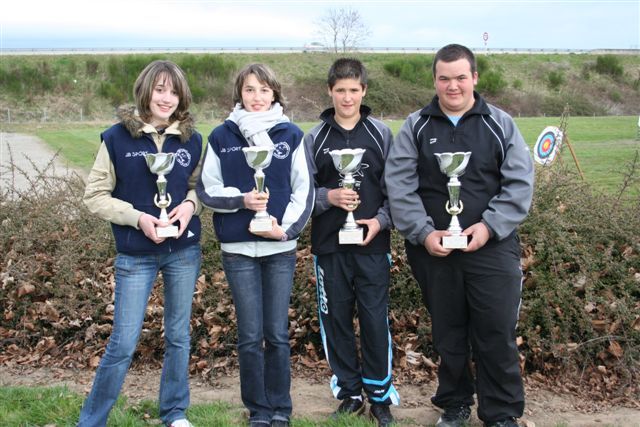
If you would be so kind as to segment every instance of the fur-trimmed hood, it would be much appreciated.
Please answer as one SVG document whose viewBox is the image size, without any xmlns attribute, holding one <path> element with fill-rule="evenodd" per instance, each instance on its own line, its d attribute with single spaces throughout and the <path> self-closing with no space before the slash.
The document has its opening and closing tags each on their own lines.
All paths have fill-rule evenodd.
<svg viewBox="0 0 640 427">
<path fill-rule="evenodd" d="M 138 138 L 143 134 L 142 130 L 146 123 L 141 118 L 137 113 L 135 105 L 122 105 L 117 110 L 117 116 L 122 123 L 133 137 Z M 180 137 L 180 141 L 185 142 L 189 140 L 195 130 L 194 119 L 188 112 L 186 119 L 181 121 L 178 126 L 178 130 L 181 132 Z"/>
</svg>

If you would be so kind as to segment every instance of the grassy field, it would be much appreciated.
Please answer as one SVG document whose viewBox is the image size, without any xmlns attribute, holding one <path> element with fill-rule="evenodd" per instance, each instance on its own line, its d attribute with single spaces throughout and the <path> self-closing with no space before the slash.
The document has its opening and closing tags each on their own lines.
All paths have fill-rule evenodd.
<svg viewBox="0 0 640 427">
<path fill-rule="evenodd" d="M 72 427 L 76 425 L 82 404 L 82 397 L 64 387 L 0 387 L 0 426 L 45 426 Z M 140 427 L 160 424 L 157 402 L 145 400 L 135 404 L 127 402 L 126 398 L 121 396 L 109 415 L 108 427 Z M 188 411 L 189 420 L 196 426 L 221 427 L 231 427 L 246 424 L 242 408 L 233 406 L 224 402 L 216 402 L 208 404 L 191 405 Z M 371 427 L 375 425 L 365 417 L 354 417 L 344 416 L 334 420 L 313 421 L 305 418 L 293 419 L 291 425 L 295 427 L 317 427 L 321 426 L 338 427 Z"/>
<path fill-rule="evenodd" d="M 637 138 L 638 133 L 637 116 L 607 116 L 605 117 L 570 117 L 567 128 L 567 139 L 573 148 L 586 180 L 596 188 L 608 192 L 616 192 L 622 181 L 626 167 L 640 149 L 640 142 Z M 60 152 L 62 156 L 77 166 L 88 169 L 92 164 L 100 142 L 99 134 L 109 125 L 105 124 L 67 124 L 7 125 L 7 131 L 14 131 L 37 135 L 45 141 L 55 150 Z M 527 143 L 533 148 L 536 140 L 544 127 L 552 125 L 557 126 L 560 122 L 559 117 L 515 118 Z M 206 137 L 213 127 L 217 126 L 220 122 L 203 122 L 198 125 L 199 131 Z M 574 166 L 574 161 L 566 144 L 562 152 L 561 161 Z M 386 121 L 396 135 L 402 124 L 403 120 Z M 297 124 L 306 132 L 310 129 L 316 122 L 302 122 Z"/>
</svg>

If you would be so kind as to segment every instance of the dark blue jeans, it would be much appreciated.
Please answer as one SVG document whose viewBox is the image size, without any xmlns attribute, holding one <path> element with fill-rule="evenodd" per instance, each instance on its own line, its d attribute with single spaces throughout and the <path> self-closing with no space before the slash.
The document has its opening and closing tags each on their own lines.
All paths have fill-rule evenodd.
<svg viewBox="0 0 640 427">
<path fill-rule="evenodd" d="M 160 418 L 167 424 L 177 419 L 185 418 L 185 412 L 189 405 L 188 367 L 190 348 L 190 322 L 192 301 L 195 283 L 200 269 L 201 259 L 200 245 L 196 244 L 172 253 L 153 255 L 130 255 L 119 253 L 115 261 L 115 293 L 113 330 L 105 352 L 98 367 L 91 391 L 84 403 L 77 426 L 84 427 L 105 426 L 109 413 L 119 394 L 134 353 L 142 327 L 149 297 L 159 271 L 162 271 L 164 283 L 164 328 L 165 350 L 159 395 Z"/>
<path fill-rule="evenodd" d="M 273 420 L 289 420 L 292 410 L 292 403 L 290 395 L 290 351 L 288 329 L 288 311 L 296 260 L 296 250 L 262 257 L 251 257 L 223 252 L 222 257 L 224 270 L 232 292 L 237 318 L 239 363 L 240 367 L 241 395 L 244 404 L 250 413 L 250 421 L 268 424 Z"/>
</svg>

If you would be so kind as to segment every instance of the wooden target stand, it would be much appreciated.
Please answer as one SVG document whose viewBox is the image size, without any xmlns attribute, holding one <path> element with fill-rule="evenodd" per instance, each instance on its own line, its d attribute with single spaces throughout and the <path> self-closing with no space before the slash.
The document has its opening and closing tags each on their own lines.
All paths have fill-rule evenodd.
<svg viewBox="0 0 640 427">
<path fill-rule="evenodd" d="M 534 160 L 538 163 L 547 166 L 553 162 L 557 154 L 561 152 L 562 145 L 566 144 L 568 147 L 580 176 L 583 181 L 585 180 L 584 174 L 581 168 L 577 157 L 568 137 L 567 129 L 569 114 L 569 107 L 566 106 L 562 114 L 559 127 L 549 126 L 545 128 L 539 136 L 534 147 Z M 562 161 L 561 156 L 558 156 L 561 163 Z"/>
</svg>

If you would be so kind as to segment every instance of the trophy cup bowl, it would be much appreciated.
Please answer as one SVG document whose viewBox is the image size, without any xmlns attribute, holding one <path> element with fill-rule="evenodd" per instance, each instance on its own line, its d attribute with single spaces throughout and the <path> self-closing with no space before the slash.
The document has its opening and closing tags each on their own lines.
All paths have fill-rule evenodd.
<svg viewBox="0 0 640 427">
<path fill-rule="evenodd" d="M 265 186 L 265 176 L 263 169 L 267 168 L 271 163 L 274 147 L 272 146 L 254 146 L 242 148 L 247 163 L 251 168 L 255 170 L 254 176 L 255 188 L 258 193 L 268 192 Z M 270 231 L 273 227 L 270 215 L 265 211 L 258 211 L 250 222 L 249 231 L 254 232 Z"/>
<path fill-rule="evenodd" d="M 344 175 L 343 182 L 343 188 L 354 190 L 355 184 L 355 180 L 352 174 L 359 169 L 365 149 L 357 148 L 359 149 L 349 149 L 333 150 L 329 152 L 332 158 L 334 165 L 338 172 Z M 363 228 L 356 223 L 352 211 L 348 211 L 345 223 L 339 231 L 339 244 L 360 244 L 364 240 L 363 233 Z"/>
<path fill-rule="evenodd" d="M 451 235 L 442 237 L 442 247 L 450 249 L 462 249 L 466 248 L 468 243 L 467 236 L 461 235 L 462 230 L 457 217 L 463 210 L 463 204 L 460 198 L 460 192 L 461 184 L 458 177 L 464 174 L 467 165 L 471 156 L 471 152 L 447 152 L 443 153 L 435 153 L 439 166 L 441 172 L 450 178 L 447 184 L 449 199 L 446 203 L 445 208 L 447 212 L 452 216 L 448 229 Z"/>
<path fill-rule="evenodd" d="M 175 153 L 147 153 L 145 157 L 149 170 L 158 176 L 156 183 L 158 191 L 154 197 L 154 203 L 160 210 L 160 215 L 158 219 L 165 225 L 160 226 L 156 226 L 156 235 L 161 238 L 174 237 L 178 236 L 179 228 L 175 225 L 169 225 L 169 220 L 166 209 L 170 206 L 172 201 L 171 196 L 167 191 L 167 182 L 165 175 L 170 173 L 173 168 L 175 160 Z"/>
</svg>

